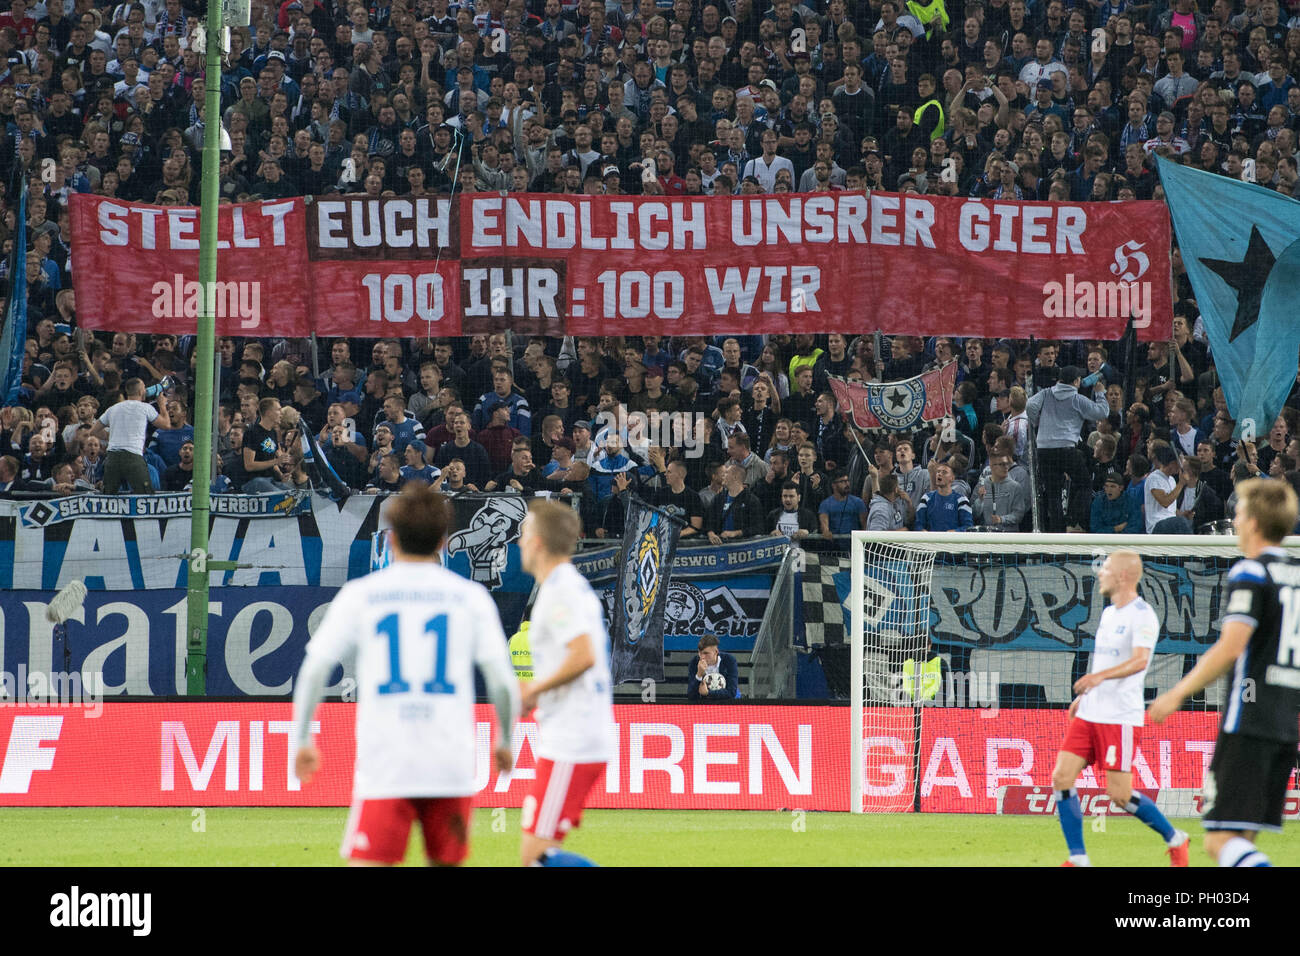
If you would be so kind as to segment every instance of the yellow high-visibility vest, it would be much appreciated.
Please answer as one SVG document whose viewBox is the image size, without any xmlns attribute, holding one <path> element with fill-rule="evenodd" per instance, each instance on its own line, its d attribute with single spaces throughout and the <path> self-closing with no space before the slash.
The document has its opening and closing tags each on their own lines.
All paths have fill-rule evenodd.
<svg viewBox="0 0 1300 956">
<path fill-rule="evenodd" d="M 937 124 L 930 134 L 930 142 L 942 136 L 945 130 L 945 115 L 941 101 L 935 97 L 921 104 L 914 112 L 913 122 L 919 129 L 923 114 L 928 109 L 932 107 L 938 110 L 939 116 Z"/>
<path fill-rule="evenodd" d="M 796 355 L 790 361 L 788 369 L 789 378 L 792 388 L 795 383 L 796 376 L 799 370 L 804 367 L 815 367 L 818 360 L 825 353 L 822 349 L 816 348 L 811 355 Z"/>
<path fill-rule="evenodd" d="M 923 4 L 915 0 L 908 0 L 906 5 L 907 9 L 921 24 L 925 28 L 927 37 L 931 31 L 931 26 L 934 20 L 939 19 L 946 32 L 950 21 L 944 0 L 932 0 L 928 3 Z"/>
<path fill-rule="evenodd" d="M 509 648 L 512 662 L 517 678 L 523 680 L 532 680 L 534 675 L 529 634 L 529 621 L 524 621 L 517 632 L 509 639 Z"/>
</svg>

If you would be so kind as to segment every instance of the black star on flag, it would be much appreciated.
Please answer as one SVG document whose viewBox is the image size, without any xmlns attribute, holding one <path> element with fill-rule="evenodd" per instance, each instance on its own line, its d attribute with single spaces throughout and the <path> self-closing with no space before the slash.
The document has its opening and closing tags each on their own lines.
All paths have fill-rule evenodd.
<svg viewBox="0 0 1300 956">
<path fill-rule="evenodd" d="M 906 405 L 906 397 L 902 391 L 898 389 L 894 389 L 886 396 L 890 404 L 891 410 L 896 410 L 902 408 Z"/>
<path fill-rule="evenodd" d="M 1218 275 L 1237 292 L 1237 308 L 1229 338 L 1230 343 L 1258 321 L 1263 291 L 1270 273 L 1276 261 L 1275 256 L 1261 235 L 1257 226 L 1252 225 L 1248 248 L 1241 262 L 1200 257 L 1200 262 Z"/>
</svg>

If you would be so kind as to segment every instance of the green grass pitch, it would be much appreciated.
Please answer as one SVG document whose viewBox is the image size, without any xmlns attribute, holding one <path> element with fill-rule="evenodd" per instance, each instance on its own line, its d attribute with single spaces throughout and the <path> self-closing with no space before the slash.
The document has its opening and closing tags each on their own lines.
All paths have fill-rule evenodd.
<svg viewBox="0 0 1300 956">
<path fill-rule="evenodd" d="M 566 845 L 604 865 L 649 866 L 733 865 L 738 866 L 1058 866 L 1065 858 L 1065 847 L 1055 818 L 928 814 L 870 815 L 742 811 L 658 811 L 596 810 L 585 813 L 581 827 L 571 835 Z M 338 851 L 347 809 L 188 808 L 0 808 L 0 866 L 342 866 Z M 1085 820 L 1085 837 L 1095 866 L 1167 866 L 1161 841 L 1135 819 L 1105 818 L 1104 831 Z M 506 866 L 517 864 L 519 811 L 482 809 L 476 810 L 469 865 Z M 1300 865 L 1300 842 L 1293 827 L 1282 834 L 1262 834 L 1259 845 L 1278 865 Z M 1200 846 L 1201 829 L 1195 820 L 1175 821 L 1192 834 L 1192 866 L 1211 865 Z M 407 862 L 423 862 L 415 833 Z"/>
</svg>

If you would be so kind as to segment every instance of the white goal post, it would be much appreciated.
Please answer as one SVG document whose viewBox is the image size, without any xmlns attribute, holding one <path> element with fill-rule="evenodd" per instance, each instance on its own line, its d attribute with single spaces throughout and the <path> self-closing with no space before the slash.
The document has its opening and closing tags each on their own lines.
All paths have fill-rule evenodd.
<svg viewBox="0 0 1300 956">
<path fill-rule="evenodd" d="M 1134 549 L 1150 568 L 1163 568 L 1163 577 L 1146 574 L 1139 590 L 1152 604 L 1186 626 L 1174 653 L 1164 654 L 1171 675 L 1184 656 L 1200 652 L 1217 626 L 1219 590 L 1228 565 L 1242 556 L 1234 535 L 1105 535 L 957 532 L 854 532 L 851 536 L 851 589 L 849 600 L 851 727 L 851 812 L 901 812 L 921 809 L 921 746 L 924 711 L 936 701 L 940 674 L 953 662 L 939 653 L 960 644 L 967 671 L 947 674 L 949 696 L 953 678 L 968 681 L 958 689 L 972 695 L 957 706 L 969 706 L 985 693 L 996 707 L 1002 678 L 1032 686 L 1037 696 L 1007 706 L 1067 707 L 1074 654 L 1063 654 L 1091 636 L 1104 602 L 1095 588 L 1095 573 L 1106 554 L 1119 549 Z M 993 686 L 976 685 L 980 667 L 1012 672 L 993 675 Z M 1282 546 L 1300 557 L 1300 537 L 1289 537 Z M 973 593 L 981 590 L 982 611 L 972 615 Z M 1008 652 L 997 645 L 1015 646 L 1046 649 Z M 1202 709 L 1214 709 L 1218 703 L 1208 695 Z M 868 763 L 878 762 L 874 778 Z"/>
</svg>

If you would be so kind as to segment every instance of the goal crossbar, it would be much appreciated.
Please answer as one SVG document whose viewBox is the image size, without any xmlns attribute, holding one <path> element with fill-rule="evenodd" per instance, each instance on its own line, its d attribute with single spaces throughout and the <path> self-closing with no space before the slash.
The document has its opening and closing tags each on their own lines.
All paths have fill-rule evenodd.
<svg viewBox="0 0 1300 956">
<path fill-rule="evenodd" d="M 1236 535 L 1174 535 L 1060 534 L 976 532 L 910 532 L 902 531 L 880 532 L 853 531 L 851 535 L 853 545 L 874 543 L 917 548 L 949 553 L 997 553 L 1016 550 L 1040 554 L 1083 554 L 1090 555 L 1122 549 L 1131 549 L 1143 554 L 1182 556 L 1209 556 L 1232 557 L 1240 554 Z M 1290 536 L 1282 542 L 1283 549 L 1300 551 L 1300 536 Z"/>
</svg>

